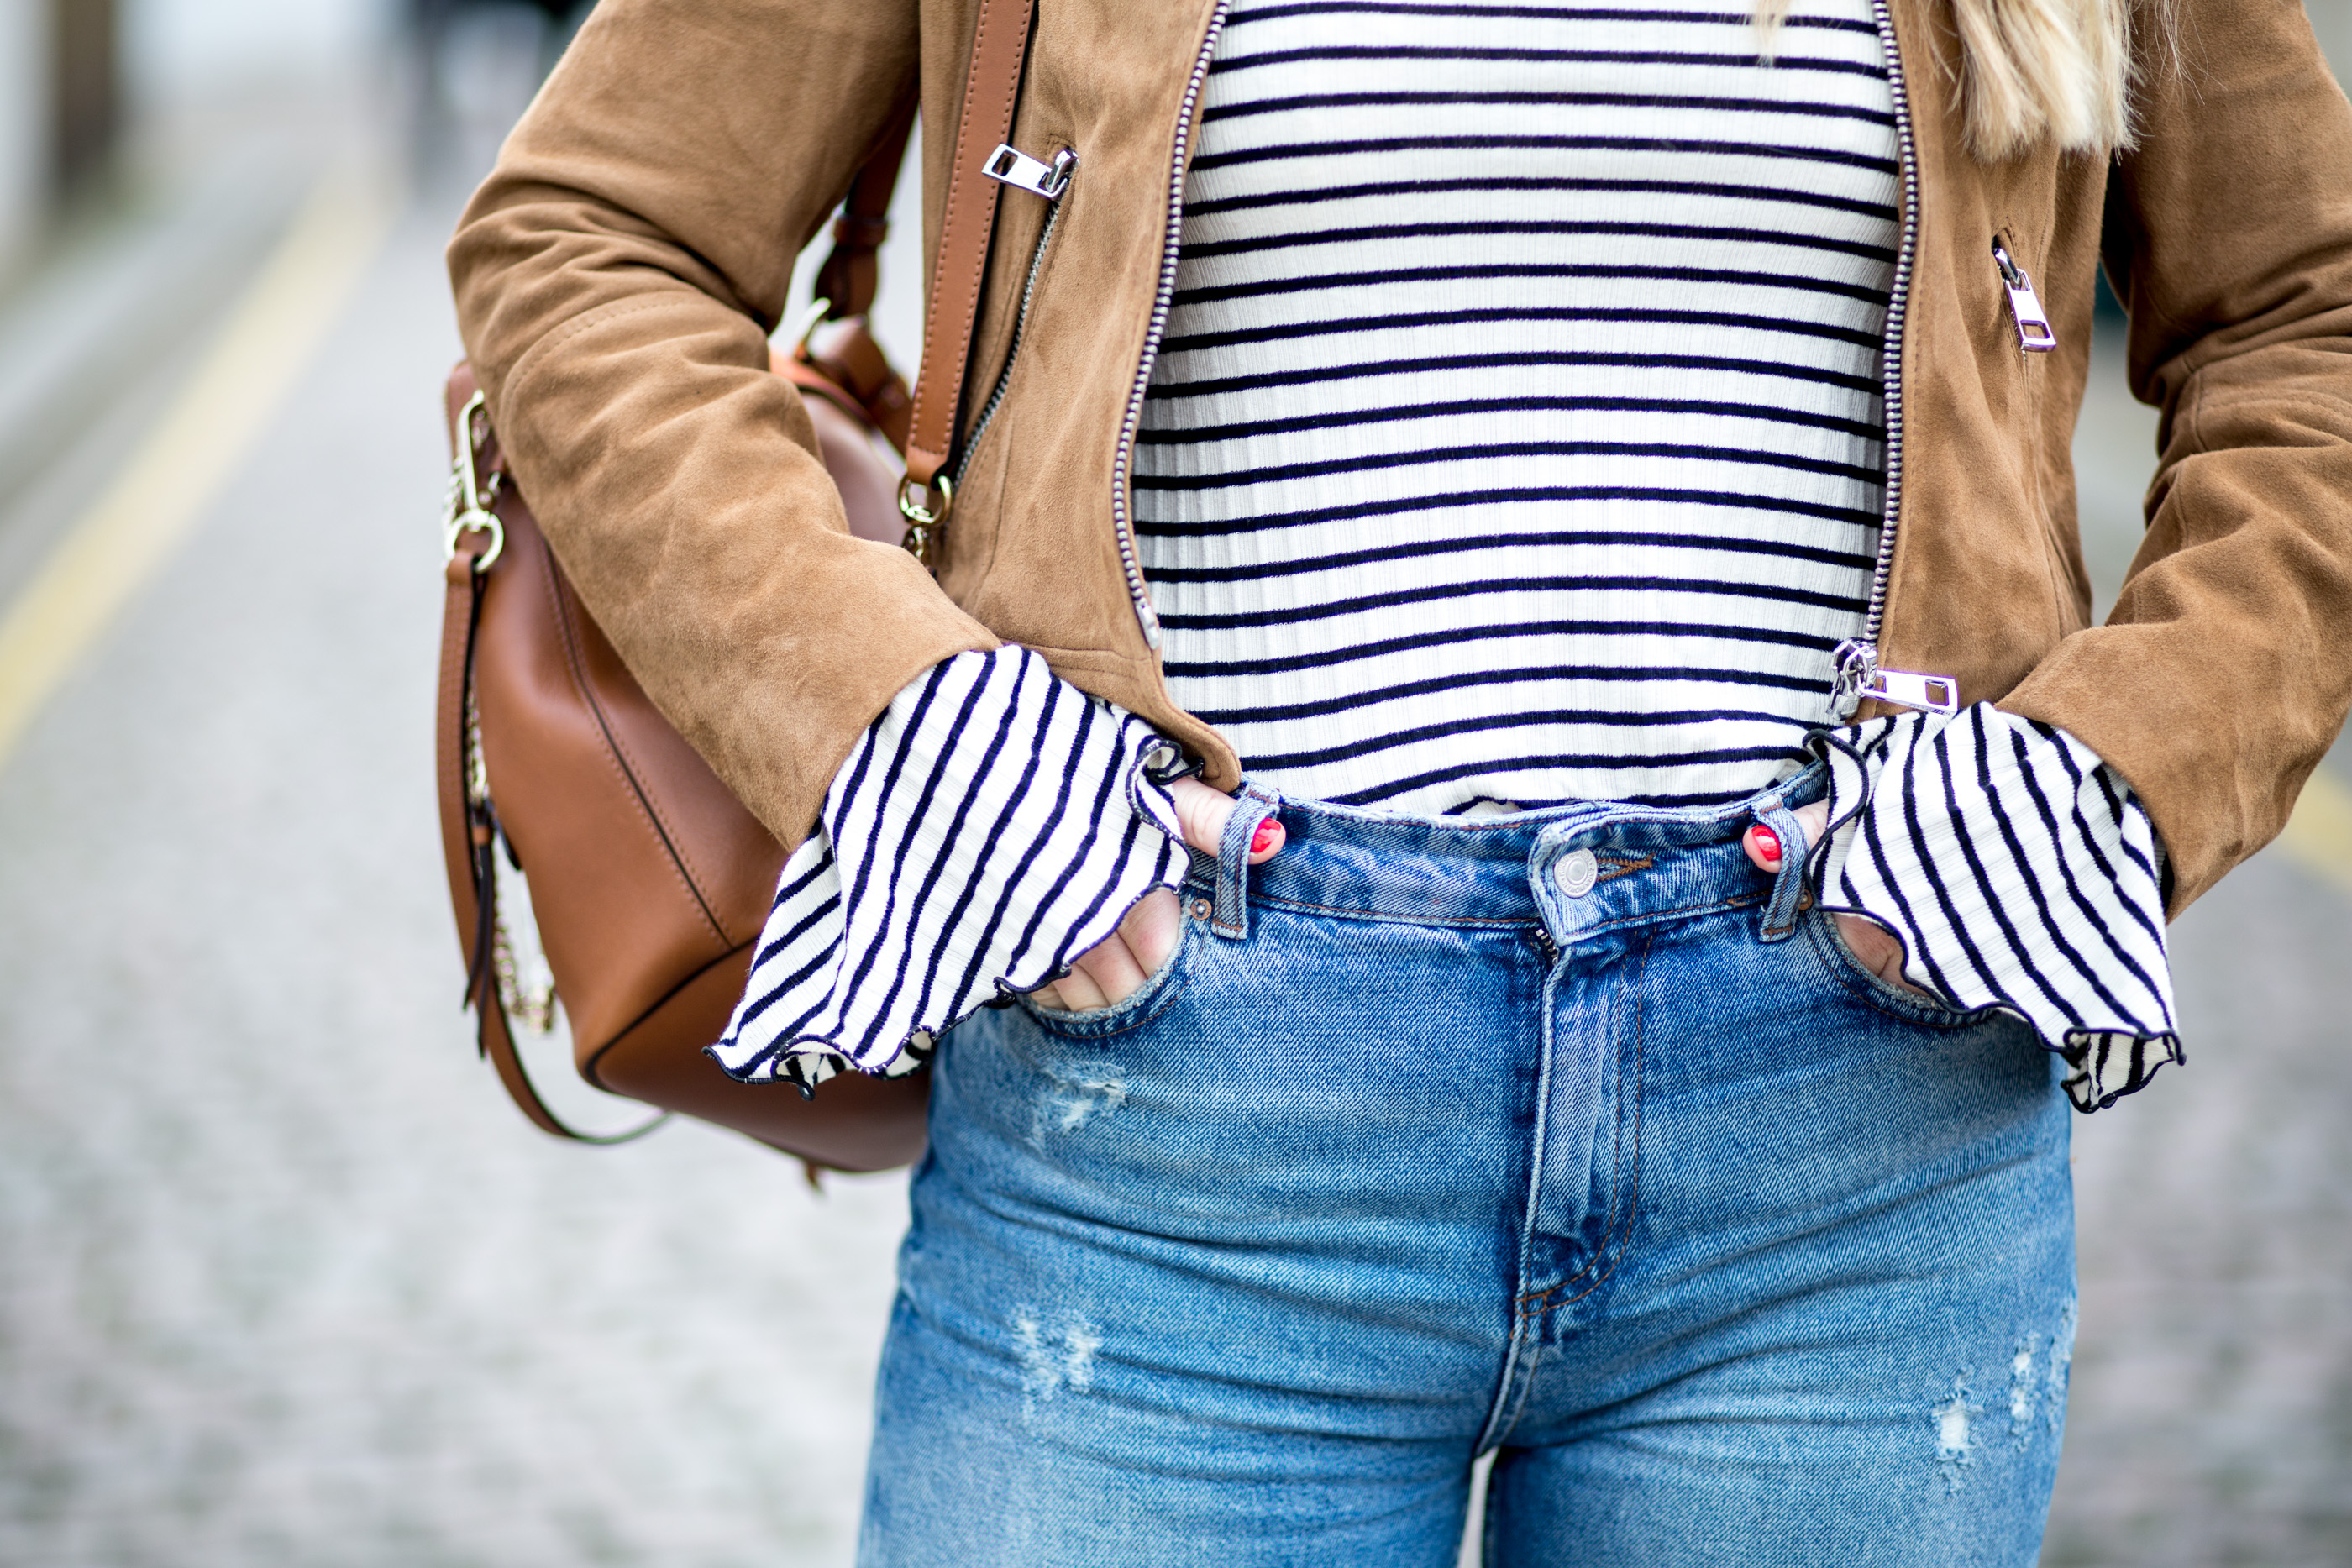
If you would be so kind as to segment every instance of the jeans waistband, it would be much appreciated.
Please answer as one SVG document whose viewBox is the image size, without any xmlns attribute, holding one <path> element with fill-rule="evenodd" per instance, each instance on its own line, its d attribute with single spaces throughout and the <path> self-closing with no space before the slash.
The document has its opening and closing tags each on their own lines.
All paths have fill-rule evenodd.
<svg viewBox="0 0 2352 1568">
<path fill-rule="evenodd" d="M 1819 763 L 1757 795 L 1726 805 L 1685 809 L 1622 802 L 1582 802 L 1492 819 L 1441 819 L 1383 814 L 1313 801 L 1277 800 L 1286 846 L 1271 861 L 1246 871 L 1245 896 L 1247 904 L 1341 916 L 1452 925 L 1545 925 L 1562 936 L 1737 903 L 1763 901 L 1775 885 L 1748 861 L 1738 841 L 1748 826 L 1770 817 L 1785 841 L 1793 833 L 1785 813 L 1826 794 L 1826 768 Z M 1204 891 L 1234 879 L 1205 856 L 1196 856 L 1194 883 Z M 1793 898 L 1795 860 L 1784 876 Z"/>
</svg>

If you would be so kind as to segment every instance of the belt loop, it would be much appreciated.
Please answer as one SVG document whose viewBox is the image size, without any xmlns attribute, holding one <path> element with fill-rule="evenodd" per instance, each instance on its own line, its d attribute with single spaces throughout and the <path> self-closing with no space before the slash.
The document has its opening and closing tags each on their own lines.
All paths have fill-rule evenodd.
<svg viewBox="0 0 2352 1568">
<path fill-rule="evenodd" d="M 1781 863 L 1765 909 L 1759 936 L 1765 943 L 1787 939 L 1795 930 L 1798 915 L 1806 904 L 1804 881 L 1808 845 L 1804 831 L 1781 795 L 1775 793 L 1760 799 L 1753 807 L 1757 818 L 1778 836 L 1781 846 Z"/>
<path fill-rule="evenodd" d="M 1279 811 L 1280 794 L 1246 780 L 1221 837 L 1212 929 L 1219 936 L 1233 939 L 1245 938 L 1249 933 L 1246 904 L 1250 846 L 1261 824 Z"/>
</svg>

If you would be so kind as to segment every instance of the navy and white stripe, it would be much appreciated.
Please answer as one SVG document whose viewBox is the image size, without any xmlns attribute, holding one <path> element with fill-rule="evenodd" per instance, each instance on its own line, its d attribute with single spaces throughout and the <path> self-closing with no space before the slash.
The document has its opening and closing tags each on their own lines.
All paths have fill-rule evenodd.
<svg viewBox="0 0 2352 1568">
<path fill-rule="evenodd" d="M 1130 906 L 1153 887 L 1180 885 L 1189 859 L 1171 800 L 1144 769 L 1174 747 L 1139 720 L 1056 679 L 1038 654 L 1013 646 L 945 660 L 903 691 L 861 740 L 831 785 L 819 826 L 789 859 L 756 951 L 746 994 L 712 1056 L 745 1082 L 782 1078 L 812 1087 L 845 1063 L 868 1072 L 900 1073 L 920 1065 L 936 1033 L 1004 992 L 1032 989 L 1067 969 L 1072 958 L 1108 936 Z"/>
<path fill-rule="evenodd" d="M 1885 68 L 1866 0 L 1807 0 L 1763 65 L 1748 19 L 1675 0 L 1636 10 L 1464 5 L 1242 1 L 1213 61 L 1184 219 L 1177 295 L 1138 451 L 1138 546 L 1162 620 L 1171 689 L 1286 794 L 1427 814 L 1605 799 L 1699 805 L 1748 797 L 1823 755 L 1832 765 L 1832 829 L 1811 864 L 1822 904 L 1877 919 L 1904 940 L 1911 977 L 1960 1009 L 2012 1010 L 2068 1061 L 2074 1103 L 2095 1110 L 2178 1059 L 2152 827 L 2126 788 L 2075 739 L 1985 708 L 1825 730 L 1833 647 L 1862 628 L 1884 475 L 1879 356 L 1896 233 L 1895 143 Z M 1140 766 L 1170 743 L 1011 648 L 950 660 L 902 693 L 842 769 L 819 827 L 788 865 L 742 1007 L 714 1054 L 736 1076 L 815 1082 L 840 1064 L 898 1072 L 921 1061 L 933 1034 L 982 1002 L 1057 977 L 1152 886 L 1178 884 L 1186 861 L 1171 807 Z"/>
<path fill-rule="evenodd" d="M 1884 718 L 1821 737 L 1816 746 L 1831 765 L 1830 826 L 1809 868 L 1824 908 L 1869 915 L 1905 942 L 1906 976 L 1967 1012 L 1994 1008 L 2020 1016 L 2070 1064 L 2063 1086 L 2079 1110 L 2095 1111 L 2143 1086 L 2159 1067 L 2180 1060 L 2164 931 L 2158 844 L 2149 820 L 2121 779 L 2071 734 L 1979 704 L 1954 715 Z"/>
<path fill-rule="evenodd" d="M 1234 6 L 1211 68 L 1187 193 L 1178 286 L 1138 449 L 1138 546 L 1162 624 L 1172 695 L 1234 740 L 1251 771 L 1293 795 L 1421 812 L 1601 799 L 1689 805 L 1743 799 L 1802 760 L 1806 733 L 1826 717 L 1835 644 L 1862 629 L 1881 506 L 1881 349 L 1897 240 L 1898 155 L 1889 84 L 1866 0 L 1801 5 L 1764 62 L 1751 19 L 1717 0 L 1646 0 L 1641 9 L 1392 4 L 1244 4 Z"/>
</svg>

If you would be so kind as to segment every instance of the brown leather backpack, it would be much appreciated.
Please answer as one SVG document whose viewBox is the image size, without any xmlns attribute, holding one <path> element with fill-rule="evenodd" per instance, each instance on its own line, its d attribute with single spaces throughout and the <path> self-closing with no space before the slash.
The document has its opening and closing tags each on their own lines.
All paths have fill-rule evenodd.
<svg viewBox="0 0 2352 1568">
<path fill-rule="evenodd" d="M 823 1167 L 870 1171 L 910 1163 L 924 1148 L 929 1071 L 890 1081 L 842 1073 L 807 1098 L 784 1084 L 739 1084 L 708 1057 L 742 989 L 784 852 L 654 706 L 578 599 L 503 464 L 471 371 L 461 363 L 445 391 L 454 444 L 436 748 L 445 857 L 480 1046 L 523 1113 L 551 1134 L 597 1143 L 621 1142 L 651 1127 L 600 1137 L 570 1128 L 534 1090 L 514 1046 L 512 1012 L 544 1030 L 560 998 L 580 1075 L 601 1089 L 732 1129 Z M 998 163 L 1012 120 L 1034 0 L 983 0 L 950 178 L 949 221 L 933 276 L 922 373 L 913 396 L 866 330 L 885 217 L 908 133 L 902 120 L 856 179 L 816 286 L 828 318 L 773 366 L 801 390 L 855 533 L 891 542 L 940 520 L 932 483 L 950 450 L 996 206 L 993 198 L 954 201 L 955 188 Z M 553 998 L 532 998 L 520 987 L 498 905 L 499 855 L 525 877 Z M 876 435 L 912 459 L 903 481 L 877 449 Z"/>
</svg>

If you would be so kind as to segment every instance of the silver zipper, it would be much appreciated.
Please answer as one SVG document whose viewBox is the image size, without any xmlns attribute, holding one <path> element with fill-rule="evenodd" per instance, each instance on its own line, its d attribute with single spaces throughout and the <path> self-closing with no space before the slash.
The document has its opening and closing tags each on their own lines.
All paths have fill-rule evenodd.
<svg viewBox="0 0 2352 1568">
<path fill-rule="evenodd" d="M 1917 239 L 1918 182 L 1916 154 L 1901 57 L 1888 0 L 1873 0 L 1873 9 L 1885 59 L 1897 135 L 1904 204 L 1900 244 L 1889 298 L 1882 353 L 1885 481 L 1880 538 L 1863 636 L 1842 643 L 1834 652 L 1832 717 L 1843 722 L 1864 698 L 1939 713 L 1957 711 L 1957 684 L 1948 677 L 1878 668 L 1877 653 L 1899 522 L 1904 453 L 1902 367 L 1908 300 Z"/>
<path fill-rule="evenodd" d="M 2015 262 L 1998 234 L 1991 241 L 1991 249 L 2008 297 L 2021 351 L 2041 353 L 2053 351 L 2057 345 L 2053 328 L 2024 269 Z"/>
<path fill-rule="evenodd" d="M 1161 337 L 1172 305 L 1180 257 L 1185 175 L 1193 120 L 1209 66 L 1229 9 L 1229 0 L 1217 0 L 1181 102 L 1171 157 L 1162 265 L 1146 339 L 1123 421 L 1114 466 L 1112 507 L 1116 538 L 1133 607 L 1147 646 L 1156 652 L 1161 645 L 1161 627 L 1150 600 L 1134 541 L 1129 503 L 1132 453 Z"/>
<path fill-rule="evenodd" d="M 1063 193 L 1076 162 L 1074 152 L 1066 148 L 1049 163 L 1030 158 L 1009 143 L 1001 143 L 983 163 L 982 172 L 990 178 L 1018 189 L 1026 190 L 1054 203 Z"/>
<path fill-rule="evenodd" d="M 1004 362 L 992 389 L 962 447 L 950 480 L 960 487 L 982 440 L 1006 397 L 1013 367 L 1019 355 L 1047 249 L 1064 208 L 1059 199 L 1066 191 L 1078 161 L 1072 151 L 1064 148 L 1050 165 L 1029 159 L 1005 144 L 992 156 L 982 172 L 1014 188 L 1034 191 L 1050 203 L 1046 220 L 1034 246 Z M 1042 183 L 1031 183 L 1032 173 L 1044 176 Z M 1018 162 L 1018 167 L 1005 161 L 1006 153 Z M 998 163 L 1005 162 L 1004 172 L 999 172 Z"/>
</svg>

